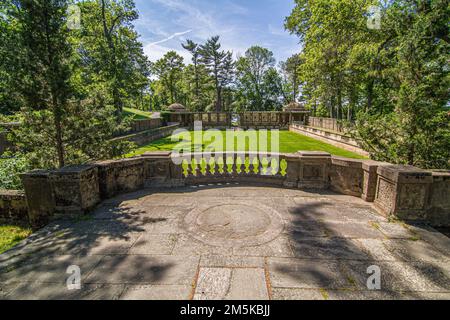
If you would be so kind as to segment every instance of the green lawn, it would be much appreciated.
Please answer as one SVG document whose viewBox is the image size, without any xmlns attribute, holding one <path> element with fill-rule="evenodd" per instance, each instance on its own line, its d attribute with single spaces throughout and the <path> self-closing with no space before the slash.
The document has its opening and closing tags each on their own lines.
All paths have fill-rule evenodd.
<svg viewBox="0 0 450 320">
<path fill-rule="evenodd" d="M 151 112 L 148 112 L 136 109 L 130 108 L 123 108 L 123 115 L 126 116 L 130 116 L 135 120 L 143 120 L 150 119 L 152 114 Z"/>
<path fill-rule="evenodd" d="M 0 254 L 10 249 L 24 239 L 28 237 L 32 233 L 31 229 L 19 226 L 5 225 L 0 225 Z"/>
<path fill-rule="evenodd" d="M 365 157 L 357 154 L 331 145 L 312 138 L 307 137 L 293 132 L 285 131 L 280 131 L 279 141 L 280 139 L 279 152 L 284 153 L 294 153 L 298 151 L 321 151 L 328 152 L 334 155 L 350 158 L 359 159 L 365 159 Z M 177 141 L 173 142 L 170 136 L 153 142 L 145 146 L 139 148 L 125 157 L 130 157 L 142 154 L 149 151 L 170 151 L 181 142 Z M 205 137 L 205 132 L 203 132 L 204 138 L 204 142 L 202 146 L 203 151 L 208 148 L 210 150 L 209 146 L 211 140 L 207 137 Z M 249 147 L 248 139 L 245 147 L 240 146 L 239 149 L 235 140 L 235 148 L 238 152 L 244 150 L 249 151 L 250 147 Z M 188 149 L 193 138 L 193 132 L 190 132 L 192 138 L 185 137 L 187 142 L 182 144 L 185 148 L 185 150 Z M 222 151 L 227 149 L 225 145 L 221 147 L 219 145 L 215 151 Z M 271 136 L 269 130 L 268 141 L 268 149 L 270 152 Z M 234 134 L 241 137 L 246 133 L 241 131 L 242 132 L 235 132 Z M 259 151 L 256 149 L 251 148 L 251 151 Z M 225 132 L 223 130 L 221 135 L 225 136 Z M 195 148 L 192 146 L 191 151 Z"/>
</svg>

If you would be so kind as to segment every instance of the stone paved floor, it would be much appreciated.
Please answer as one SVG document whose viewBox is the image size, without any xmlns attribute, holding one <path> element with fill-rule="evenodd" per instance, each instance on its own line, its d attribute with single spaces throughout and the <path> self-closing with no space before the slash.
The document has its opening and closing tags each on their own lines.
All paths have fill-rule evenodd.
<svg viewBox="0 0 450 320">
<path fill-rule="evenodd" d="M 250 186 L 230 185 L 226 186 L 193 187 L 164 191 L 143 190 L 104 202 L 91 217 L 51 224 L 14 249 L 0 256 L 0 299 L 450 299 L 450 239 L 428 227 L 390 223 L 360 199 L 326 192 L 318 194 L 295 190 Z M 81 268 L 82 290 L 69 291 L 66 286 L 67 269 L 71 265 L 77 265 Z M 367 268 L 373 264 L 381 268 L 381 291 L 367 290 Z"/>
</svg>

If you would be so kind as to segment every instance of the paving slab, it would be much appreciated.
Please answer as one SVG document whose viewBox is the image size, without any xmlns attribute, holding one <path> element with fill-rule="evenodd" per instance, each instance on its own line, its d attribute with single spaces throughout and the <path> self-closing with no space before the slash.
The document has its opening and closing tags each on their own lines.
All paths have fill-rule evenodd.
<svg viewBox="0 0 450 320">
<path fill-rule="evenodd" d="M 194 298 L 196 300 L 269 300 L 268 288 L 266 284 L 264 269 L 260 268 L 200 268 L 199 276 Z"/>
<path fill-rule="evenodd" d="M 295 257 L 300 258 L 322 259 L 333 260 L 366 260 L 370 258 L 365 251 L 360 246 L 357 241 L 353 239 L 331 238 L 310 238 L 296 239 L 294 238 L 290 240 L 294 253 Z"/>
<path fill-rule="evenodd" d="M 0 282 L 4 283 L 21 282 L 53 283 L 54 284 L 65 284 L 68 277 L 67 271 L 70 266 L 79 266 L 81 273 L 81 281 L 83 282 L 100 262 L 103 256 L 79 256 L 67 255 L 65 256 L 54 256 L 43 259 L 39 259 L 31 260 L 26 263 L 13 264 L 1 270 L 0 271 Z"/>
<path fill-rule="evenodd" d="M 86 280 L 86 284 L 97 283 L 120 284 L 148 284 L 171 285 L 190 285 L 194 280 L 199 261 L 199 257 L 188 256 L 136 255 L 117 255 L 113 256 L 105 256 L 98 265 L 92 272 Z"/>
<path fill-rule="evenodd" d="M 174 248 L 178 235 L 174 234 L 155 234 L 143 233 L 140 237 L 134 244 L 128 252 L 131 255 L 137 254 L 138 255 L 170 255 Z"/>
<path fill-rule="evenodd" d="M 25 300 L 105 300 L 117 300 L 126 287 L 122 285 L 96 284 L 92 285 L 82 285 L 80 290 L 69 290 L 65 284 L 53 284 L 32 283 L 22 282 L 11 292 L 4 299 Z"/>
<path fill-rule="evenodd" d="M 270 280 L 272 288 L 291 288 L 314 289 L 340 289 L 348 288 L 352 286 L 348 281 L 346 274 L 341 271 L 338 263 L 334 261 L 316 260 L 288 259 L 289 258 L 268 258 L 268 268 L 270 276 Z"/>
<path fill-rule="evenodd" d="M 192 286 L 186 285 L 143 285 L 133 286 L 127 285 L 124 291 L 120 296 L 120 300 L 189 300 L 192 293 Z"/>
<path fill-rule="evenodd" d="M 235 268 L 264 268 L 265 264 L 265 259 L 262 257 L 233 256 L 215 255 L 205 255 L 201 257 L 200 266 L 203 267 L 212 267 Z"/>
</svg>

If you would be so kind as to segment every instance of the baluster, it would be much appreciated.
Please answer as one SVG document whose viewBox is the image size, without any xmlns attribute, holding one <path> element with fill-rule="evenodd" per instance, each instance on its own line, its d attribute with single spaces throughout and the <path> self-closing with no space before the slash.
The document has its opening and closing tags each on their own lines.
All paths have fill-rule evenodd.
<svg viewBox="0 0 450 320">
<path fill-rule="evenodd" d="M 286 177 L 287 173 L 288 162 L 284 158 L 280 158 L 280 174 L 282 177 Z"/>
<path fill-rule="evenodd" d="M 202 156 L 200 163 L 200 172 L 201 172 L 203 176 L 207 176 L 209 172 L 208 171 L 208 167 L 207 169 L 208 163 L 207 158 L 203 157 Z"/>
<path fill-rule="evenodd" d="M 218 176 L 226 174 L 225 173 L 225 163 L 223 155 L 218 155 L 218 157 L 216 159 L 216 173 Z"/>
<path fill-rule="evenodd" d="M 215 175 L 217 171 L 216 170 L 216 160 L 215 156 L 211 156 L 209 159 L 208 164 L 209 175 L 215 176 L 213 175 Z"/>
<path fill-rule="evenodd" d="M 244 174 L 245 166 L 245 156 L 241 154 L 237 154 L 236 156 L 235 167 L 236 168 L 235 170 L 237 175 Z"/>
<path fill-rule="evenodd" d="M 270 165 L 271 167 L 271 174 L 274 176 L 278 175 L 279 171 L 279 159 L 275 158 L 272 158 Z"/>
</svg>

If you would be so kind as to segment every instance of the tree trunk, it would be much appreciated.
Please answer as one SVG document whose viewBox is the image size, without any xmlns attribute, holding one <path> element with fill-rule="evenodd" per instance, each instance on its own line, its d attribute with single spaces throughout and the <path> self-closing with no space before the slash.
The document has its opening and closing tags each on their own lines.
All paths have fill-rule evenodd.
<svg viewBox="0 0 450 320">
<path fill-rule="evenodd" d="M 55 133 L 56 145 L 55 145 L 58 158 L 58 164 L 59 168 L 63 168 L 65 165 L 64 147 L 63 143 L 62 134 L 61 115 L 61 111 L 58 106 L 58 102 L 55 94 L 53 93 L 52 92 L 53 114 L 53 118 L 55 129 Z"/>
<path fill-rule="evenodd" d="M 117 77 L 117 64 L 115 50 L 115 46 L 107 25 L 106 16 L 106 5 L 105 0 L 101 0 L 102 6 L 101 11 L 102 9 L 102 19 L 103 29 L 104 35 L 107 41 L 109 49 L 111 50 L 111 62 L 110 60 L 111 75 L 113 78 L 113 103 L 116 110 L 116 114 L 119 120 L 120 118 L 121 120 L 123 108 L 120 97 L 118 80 Z"/>
<path fill-rule="evenodd" d="M 217 95 L 216 110 L 217 112 L 221 112 L 222 108 L 222 89 L 223 88 L 219 87 L 217 89 Z"/>
</svg>

